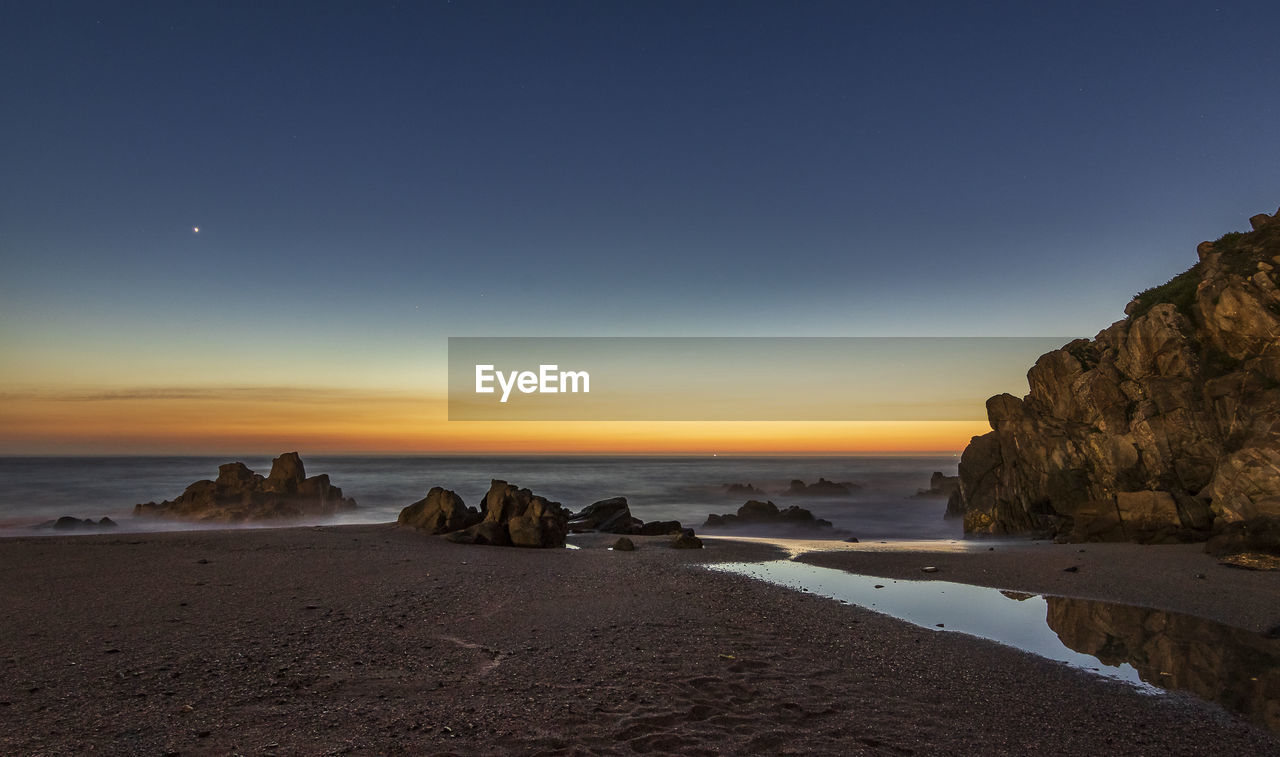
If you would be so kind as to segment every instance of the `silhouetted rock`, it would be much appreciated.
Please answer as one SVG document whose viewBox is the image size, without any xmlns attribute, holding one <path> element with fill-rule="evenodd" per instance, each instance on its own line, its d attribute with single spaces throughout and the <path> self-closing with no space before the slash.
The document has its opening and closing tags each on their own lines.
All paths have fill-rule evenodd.
<svg viewBox="0 0 1280 757">
<path fill-rule="evenodd" d="M 625 497 L 615 497 L 593 503 L 577 513 L 570 516 L 568 525 L 571 530 L 594 530 L 607 533 L 624 534 L 640 533 L 642 522 L 632 516 Z"/>
<path fill-rule="evenodd" d="M 729 527 L 760 524 L 784 524 L 814 528 L 828 528 L 832 526 L 832 522 L 822 519 L 816 519 L 808 509 L 795 506 L 791 506 L 781 510 L 771 501 L 762 502 L 757 500 L 750 500 L 740 507 L 736 514 L 709 514 L 703 528 Z"/>
<path fill-rule="evenodd" d="M 612 548 L 615 551 L 634 551 L 636 548 L 631 539 L 625 537 L 621 537 L 616 540 Z"/>
<path fill-rule="evenodd" d="M 676 549 L 699 549 L 703 548 L 703 542 L 690 531 L 682 532 L 672 543 L 671 546 Z"/>
<path fill-rule="evenodd" d="M 1280 252 L 1280 222 L 1255 216 L 1253 232 L 1229 235 L 1198 247 L 1199 262 L 1169 283 L 1143 292 L 1126 309 L 1127 317 L 1100 332 L 1093 340 L 1076 340 L 1039 358 L 1028 374 L 1030 393 L 1022 400 L 1005 393 L 986 402 L 991 432 L 973 439 L 963 453 L 959 468 L 965 532 L 981 534 L 1029 533 L 1056 536 L 1059 540 L 1164 542 L 1203 539 L 1225 524 L 1280 516 L 1280 289 L 1273 260 Z"/>
<path fill-rule="evenodd" d="M 82 519 L 69 516 L 63 516 L 54 520 L 43 522 L 34 527 L 38 529 L 50 529 L 62 531 L 96 531 L 105 530 L 117 527 L 116 523 L 108 517 L 104 517 L 97 521 L 90 519 Z"/>
<path fill-rule="evenodd" d="M 784 494 L 791 496 L 824 497 L 841 497 L 848 496 L 860 486 L 851 482 L 832 482 L 822 477 L 816 482 L 810 485 L 799 479 L 791 481 L 788 489 Z"/>
<path fill-rule="evenodd" d="M 328 476 L 323 474 L 306 479 L 300 457 L 295 452 L 282 455 L 273 461 L 271 477 L 263 478 L 238 461 L 219 466 L 218 479 L 193 482 L 177 499 L 160 503 L 151 502 L 135 505 L 133 516 L 151 517 L 210 522 L 236 522 L 326 516 L 353 509 L 357 506 L 353 499 L 343 497 L 341 489 L 330 484 Z"/>
<path fill-rule="evenodd" d="M 571 532 L 596 531 L 605 533 L 635 535 L 663 535 L 677 533 L 682 529 L 679 521 L 658 521 L 646 523 L 632 516 L 625 497 L 616 497 L 596 502 L 569 517 L 568 527 Z"/>
<path fill-rule="evenodd" d="M 931 477 L 929 489 L 919 489 L 913 497 L 920 498 L 947 498 L 947 507 L 944 513 L 944 518 L 963 517 L 963 500 L 960 494 L 960 481 L 959 476 L 946 476 L 940 472 L 934 472 Z"/>
<path fill-rule="evenodd" d="M 680 533 L 684 530 L 680 521 L 651 521 L 643 524 L 640 529 L 639 535 L 668 535 Z"/>
<path fill-rule="evenodd" d="M 397 520 L 398 525 L 405 526 L 437 534 L 463 530 L 481 521 L 481 515 L 476 509 L 465 506 L 464 502 L 455 492 L 438 487 L 433 487 L 425 498 L 402 509 Z"/>
<path fill-rule="evenodd" d="M 730 497 L 738 497 L 745 496 L 752 497 L 765 494 L 765 492 L 751 484 L 733 483 L 727 483 L 722 485 L 723 492 Z"/>
</svg>

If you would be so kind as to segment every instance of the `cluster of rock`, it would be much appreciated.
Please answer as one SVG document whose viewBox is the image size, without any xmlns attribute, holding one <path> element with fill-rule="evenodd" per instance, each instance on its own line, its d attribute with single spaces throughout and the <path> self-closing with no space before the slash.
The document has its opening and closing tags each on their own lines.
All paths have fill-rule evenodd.
<svg viewBox="0 0 1280 757">
<path fill-rule="evenodd" d="M 795 526 L 818 529 L 832 527 L 832 523 L 824 519 L 818 519 L 807 509 L 796 506 L 780 509 L 771 501 L 749 500 L 734 514 L 709 514 L 703 528 L 716 528 L 763 524 Z"/>
<path fill-rule="evenodd" d="M 854 482 L 836 482 L 820 477 L 816 483 L 809 484 L 799 479 L 790 480 L 789 488 L 775 492 L 783 496 L 816 497 L 846 497 L 862 487 Z M 767 494 L 764 490 L 752 484 L 734 483 L 727 483 L 722 485 L 722 489 L 725 495 L 732 497 L 760 497 Z"/>
<path fill-rule="evenodd" d="M 935 498 L 947 500 L 947 508 L 944 514 L 945 518 L 959 517 L 963 516 L 963 500 L 960 493 L 960 476 L 947 476 L 936 470 L 931 476 L 929 489 L 918 489 L 913 498 Z"/>
<path fill-rule="evenodd" d="M 574 514 L 560 504 L 500 480 L 493 480 L 479 510 L 467 506 L 455 492 L 438 487 L 431 488 L 427 497 L 404 508 L 397 519 L 399 525 L 435 534 L 443 534 L 451 541 L 459 543 L 525 547 L 564 547 L 567 533 L 589 531 L 633 535 L 672 535 L 697 539 L 677 521 L 655 521 L 647 524 L 632 516 L 625 498 L 619 497 L 599 501 Z"/>
<path fill-rule="evenodd" d="M 581 511 L 570 516 L 569 527 L 572 532 L 592 531 L 615 534 L 659 536 L 681 534 L 684 530 L 679 521 L 651 521 L 646 523 L 632 516 L 626 497 L 616 497 L 596 502 L 588 506 Z"/>
<path fill-rule="evenodd" d="M 500 480 L 493 480 L 479 510 L 467 506 L 455 492 L 438 487 L 431 488 L 427 497 L 404 508 L 398 516 L 397 524 L 437 534 L 446 534 L 447 539 L 460 543 L 531 547 L 563 547 L 567 533 L 569 512 L 560 504 Z"/>
<path fill-rule="evenodd" d="M 46 521 L 33 527 L 37 529 L 45 529 L 75 531 L 96 531 L 115 528 L 119 525 L 109 517 L 103 517 L 99 520 L 84 519 L 68 516 L 63 516 L 54 520 Z"/>
<path fill-rule="evenodd" d="M 216 480 L 201 480 L 193 483 L 177 498 L 159 503 L 151 502 L 135 505 L 133 515 L 139 517 L 154 517 L 206 522 L 234 523 L 238 522 L 328 516 L 353 509 L 357 506 L 354 500 L 344 497 L 341 489 L 331 485 L 327 474 L 306 477 L 304 464 L 297 452 L 288 452 L 274 459 L 268 477 L 256 473 L 240 462 L 222 464 Z"/>
<path fill-rule="evenodd" d="M 1120 540 L 1151 542 L 1204 539 L 1230 524 L 1280 517 L 1280 286 L 1280 221 L 1266 214 L 1250 219 L 1254 231 L 1199 245 L 1199 263 L 1167 284 L 1140 294 L 1126 309 L 1127 317 L 1099 333 L 1093 340 L 1077 340 L 1040 357 L 1028 374 L 1030 393 L 1022 399 L 1003 393 L 986 402 L 991 431 L 970 441 L 959 464 L 960 500 L 966 532 L 976 534 L 1029 533 L 1071 541 Z"/>
<path fill-rule="evenodd" d="M 792 480 L 789 487 L 783 494 L 791 496 L 822 497 L 848 497 L 860 486 L 852 482 L 833 482 L 821 477 L 816 482 L 810 485 L 799 479 Z"/>
</svg>

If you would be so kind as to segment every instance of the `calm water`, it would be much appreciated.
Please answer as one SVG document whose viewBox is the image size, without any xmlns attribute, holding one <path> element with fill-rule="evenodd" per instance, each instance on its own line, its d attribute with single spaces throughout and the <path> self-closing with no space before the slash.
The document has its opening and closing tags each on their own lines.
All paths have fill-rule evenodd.
<svg viewBox="0 0 1280 757">
<path fill-rule="evenodd" d="M 939 580 L 892 580 L 783 560 L 759 563 L 727 563 L 708 565 L 708 569 L 730 572 L 858 605 L 931 630 L 959 632 L 992 640 L 1107 677 L 1128 682 L 1145 691 L 1175 690 L 1187 692 L 1236 712 L 1274 733 L 1280 733 L 1280 640 L 1189 615 L 1129 605 L 1066 597 L 1030 595 Z"/>
<path fill-rule="evenodd" d="M 477 505 L 494 477 L 522 486 L 576 510 L 592 502 L 612 496 L 627 496 L 634 515 L 644 520 L 673 519 L 698 528 L 709 513 L 734 512 L 748 498 L 724 494 L 724 483 L 749 483 L 770 493 L 767 497 L 780 506 L 800 505 L 861 539 L 951 539 L 962 535 L 959 521 L 943 519 L 944 500 L 910 498 L 919 488 L 927 488 L 932 471 L 955 475 L 957 457 L 692 458 L 510 457 L 336 457 L 304 456 L 308 476 L 326 472 L 360 507 L 337 522 L 370 523 L 393 521 L 402 507 L 424 497 L 433 485 L 455 490 L 468 505 Z M 177 457 L 0 458 L 0 533 L 25 532 L 27 526 L 64 515 L 95 518 L 110 516 L 126 527 L 163 527 L 159 524 L 129 524 L 133 504 L 175 498 L 194 480 L 216 478 L 218 465 L 229 458 Z M 781 495 L 793 478 L 815 482 L 820 477 L 862 486 L 848 498 L 809 498 Z M 270 470 L 270 456 L 251 456 L 238 459 L 264 476 Z"/>
</svg>

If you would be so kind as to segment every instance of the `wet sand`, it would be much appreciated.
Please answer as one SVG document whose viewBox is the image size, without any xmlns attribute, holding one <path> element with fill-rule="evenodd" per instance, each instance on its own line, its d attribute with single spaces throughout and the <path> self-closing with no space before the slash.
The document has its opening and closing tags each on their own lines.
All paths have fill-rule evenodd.
<svg viewBox="0 0 1280 757">
<path fill-rule="evenodd" d="M 975 637 L 929 631 L 856 607 L 698 567 L 704 561 L 767 559 L 784 554 L 766 545 L 708 539 L 705 551 L 672 551 L 659 539 L 641 539 L 633 554 L 605 550 L 612 537 L 586 536 L 579 550 L 536 551 L 458 545 L 385 526 L 340 527 L 0 539 L 0 639 L 0 754 L 217 754 L 1154 754 L 1276 754 L 1280 741 L 1216 707 L 1184 695 L 1156 696 Z M 1270 621 L 1250 607 L 1278 574 L 1209 573 L 1213 591 L 1184 588 L 1178 577 L 1152 577 L 1149 559 L 1122 556 L 1141 547 L 1071 553 L 1080 570 L 1066 575 L 1053 560 L 1029 560 L 997 547 L 996 553 L 930 555 L 942 578 L 1041 591 L 1071 578 L 1079 594 L 1128 601 L 1147 591 L 1145 605 L 1201 606 L 1258 628 Z M 920 554 L 866 550 L 803 558 L 885 576 L 919 577 Z"/>
</svg>

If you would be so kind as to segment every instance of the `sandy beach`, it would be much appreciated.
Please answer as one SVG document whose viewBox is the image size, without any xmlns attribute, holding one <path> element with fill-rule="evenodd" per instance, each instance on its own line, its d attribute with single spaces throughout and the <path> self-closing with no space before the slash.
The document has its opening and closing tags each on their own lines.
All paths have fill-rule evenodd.
<svg viewBox="0 0 1280 757">
<path fill-rule="evenodd" d="M 583 536 L 578 550 L 528 550 L 459 545 L 382 525 L 8 539 L 0 542 L 4 682 L 0 687 L 0 750 L 7 754 L 672 754 L 1267 754 L 1280 752 L 1280 740 L 1234 715 L 1185 694 L 1155 695 L 975 637 L 927 630 L 857 607 L 698 567 L 708 561 L 775 559 L 786 553 L 766 545 L 711 539 L 703 551 L 670 550 L 661 538 L 641 539 L 636 553 L 609 552 L 610 537 Z M 1268 623 L 1280 575 L 1229 571 L 1182 547 L 1159 553 L 1208 579 L 1151 569 L 1150 547 L 1064 548 L 1028 544 L 1007 549 L 924 555 L 866 548 L 804 558 L 878 575 L 914 577 L 924 556 L 948 579 L 1078 594 L 1204 612 L 1255 630 Z M 1064 575 L 1058 557 L 1081 567 Z M 1054 559 L 1024 559 L 1039 548 Z"/>
</svg>

